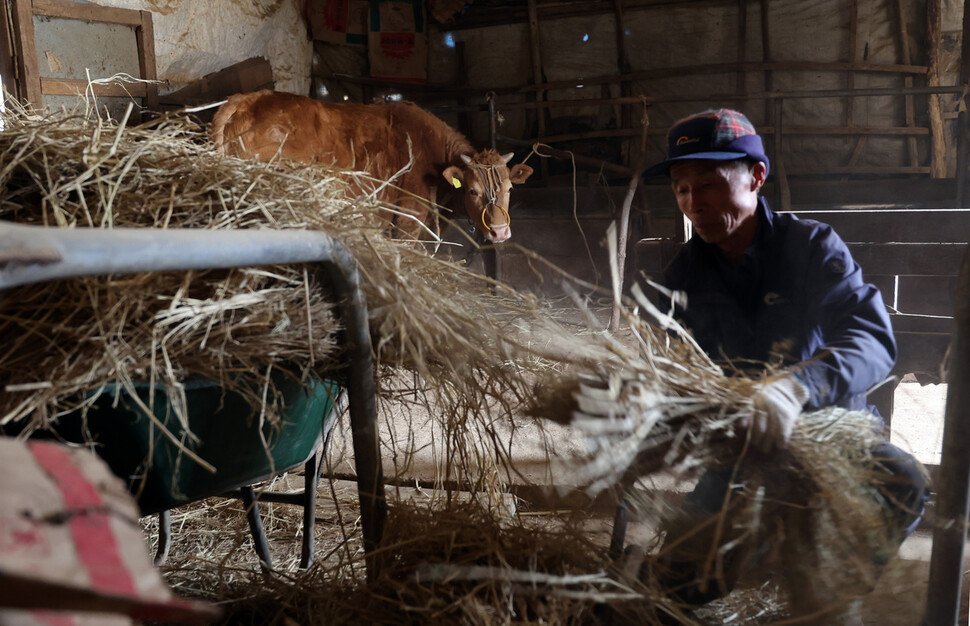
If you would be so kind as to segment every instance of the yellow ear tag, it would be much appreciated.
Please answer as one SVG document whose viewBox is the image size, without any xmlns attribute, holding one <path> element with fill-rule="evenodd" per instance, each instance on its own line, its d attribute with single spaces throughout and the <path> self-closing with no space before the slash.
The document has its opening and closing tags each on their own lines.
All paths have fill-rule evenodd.
<svg viewBox="0 0 970 626">
<path fill-rule="evenodd" d="M 456 188 L 457 189 L 461 187 L 461 182 L 457 177 L 453 177 L 451 181 L 455 189 Z"/>
</svg>

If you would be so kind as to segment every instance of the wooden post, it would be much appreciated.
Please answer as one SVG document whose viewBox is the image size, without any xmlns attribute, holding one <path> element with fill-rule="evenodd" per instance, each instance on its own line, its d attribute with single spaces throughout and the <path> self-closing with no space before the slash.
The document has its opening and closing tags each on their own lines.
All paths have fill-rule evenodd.
<svg viewBox="0 0 970 626">
<path fill-rule="evenodd" d="M 970 128 L 970 113 L 967 109 L 968 105 L 966 96 L 963 96 L 959 109 L 958 123 L 959 127 L 956 181 L 957 185 L 956 194 L 957 206 L 963 207 L 970 197 L 967 187 L 968 177 L 968 167 L 970 167 Z M 967 85 L 970 80 L 970 2 L 966 2 L 964 8 L 962 27 L 963 35 L 962 40 L 960 73 L 960 85 Z"/>
<path fill-rule="evenodd" d="M 791 196 L 784 163 L 782 142 L 783 134 L 783 99 L 779 98 L 775 100 L 774 115 L 774 160 L 773 165 L 775 172 L 777 201 L 776 210 L 785 211 L 791 211 Z"/>
<path fill-rule="evenodd" d="M 737 60 L 739 64 L 743 64 L 746 60 L 747 17 L 747 0 L 738 0 L 738 25 Z M 739 68 L 736 77 L 736 93 L 743 94 L 746 90 L 746 73 L 743 68 Z M 737 109 L 742 109 L 743 104 L 739 102 L 733 106 Z"/>
<path fill-rule="evenodd" d="M 894 4 L 899 25 L 898 31 L 900 36 L 901 43 L 902 63 L 909 64 L 911 60 L 911 54 L 903 0 L 895 0 Z M 915 112 L 913 95 L 904 95 L 905 121 L 907 126 L 915 126 Z M 915 135 L 907 139 L 910 162 L 912 166 L 919 166 L 919 159 L 917 141 Z M 904 78 L 904 87 L 913 88 L 913 77 L 907 74 Z"/>
<path fill-rule="evenodd" d="M 464 91 L 458 88 L 467 86 L 467 67 L 465 42 L 461 41 L 457 41 L 455 47 L 455 56 L 457 73 L 455 81 L 457 96 L 457 103 L 459 107 L 458 119 L 459 129 L 465 136 L 470 138 L 473 136 L 472 131 L 471 114 L 464 108 L 467 104 L 467 98 L 463 95 Z"/>
<path fill-rule="evenodd" d="M 970 247 L 963 258 L 955 299 L 956 305 L 946 403 L 942 456 L 936 486 L 938 495 L 935 512 L 937 520 L 934 529 L 924 626 L 948 626 L 958 624 L 964 555 L 970 506 L 968 491 L 970 484 L 970 428 L 966 428 L 970 406 L 970 310 Z"/>
<path fill-rule="evenodd" d="M 770 50 L 768 0 L 761 0 L 761 31 L 763 63 L 770 63 L 772 56 Z M 773 90 L 773 82 L 771 70 L 765 70 L 764 75 L 764 88 L 767 93 Z M 766 121 L 769 125 L 772 123 L 773 110 L 766 104 L 765 111 Z"/>
<path fill-rule="evenodd" d="M 41 86 L 33 20 L 32 2 L 28 0 L 14 0 L 13 5 L 14 14 L 13 19 L 16 35 L 16 49 L 18 50 L 17 69 L 19 76 L 17 93 L 20 100 L 39 110 L 43 107 Z"/>
<path fill-rule="evenodd" d="M 930 165 L 932 178 L 946 178 L 946 147 L 945 134 L 939 95 L 931 93 L 928 97 L 928 111 L 930 130 Z M 941 27 L 941 0 L 927 0 L 927 86 L 936 87 L 940 85 L 939 70 L 942 38 Z"/>
<path fill-rule="evenodd" d="M 17 90 L 17 71 L 13 60 L 17 57 L 17 49 L 13 38 L 14 30 L 12 25 L 13 17 L 10 6 L 4 6 L 0 11 L 0 77 L 2 77 L 2 85 L 13 97 L 18 97 Z"/>
<path fill-rule="evenodd" d="M 148 11 L 138 11 L 142 22 L 135 29 L 137 47 L 139 59 L 139 67 L 143 80 L 155 81 L 157 76 L 156 71 L 156 59 L 154 45 L 154 37 L 152 13 Z M 159 114 L 159 107 L 158 84 L 149 81 L 146 85 L 146 93 L 143 99 L 143 107 L 150 113 Z"/>
<path fill-rule="evenodd" d="M 615 24 L 618 69 L 621 75 L 626 75 L 632 72 L 625 45 L 626 39 L 625 34 L 623 12 L 623 0 L 614 0 Z M 630 128 L 632 123 L 631 109 L 629 105 L 620 105 L 620 128 Z M 621 153 L 623 165 L 631 166 L 637 156 L 631 153 L 631 146 L 629 141 L 624 141 Z M 632 95 L 632 83 L 628 80 L 620 80 L 621 97 L 628 97 Z"/>
<path fill-rule="evenodd" d="M 850 8 L 850 17 L 849 62 L 853 64 L 856 60 L 858 41 L 858 0 L 852 0 Z M 867 142 L 867 137 L 863 135 L 857 138 L 846 167 L 851 167 L 855 165 L 860 157 Z M 855 125 L 855 98 L 847 97 L 846 104 L 845 125 L 850 127 Z M 855 71 L 848 70 L 846 80 L 846 89 L 852 91 L 855 87 Z M 849 180 L 845 176 L 842 181 Z"/>
<path fill-rule="evenodd" d="M 850 2 L 849 29 L 849 38 L 848 47 L 849 51 L 848 60 L 851 63 L 856 60 L 858 41 L 858 0 L 853 0 Z M 851 97 L 847 97 L 844 102 L 844 114 L 843 121 L 846 126 L 850 126 L 854 124 L 854 107 L 855 99 Z M 855 76 L 854 71 L 850 70 L 846 72 L 846 81 L 845 86 L 846 90 L 852 90 L 855 86 Z"/>
<path fill-rule="evenodd" d="M 539 37 L 538 15 L 537 11 L 536 0 L 528 0 L 528 6 L 531 52 L 533 68 L 533 78 L 536 86 L 535 99 L 537 103 L 543 101 L 545 97 L 545 91 L 542 87 L 544 80 L 541 57 L 541 43 Z M 540 141 L 546 136 L 545 116 L 546 112 L 545 108 L 540 106 L 536 109 L 538 137 Z M 540 167 L 543 179 L 548 183 L 548 169 L 545 160 L 541 160 Z"/>
</svg>

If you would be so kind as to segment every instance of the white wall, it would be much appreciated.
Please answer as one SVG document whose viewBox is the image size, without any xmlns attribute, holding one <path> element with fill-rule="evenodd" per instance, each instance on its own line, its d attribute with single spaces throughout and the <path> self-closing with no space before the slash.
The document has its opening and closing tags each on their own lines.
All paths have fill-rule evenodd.
<svg viewBox="0 0 970 626">
<path fill-rule="evenodd" d="M 303 0 L 90 0 L 95 4 L 122 8 L 152 11 L 153 17 L 157 73 L 160 80 L 169 81 L 161 90 L 162 94 L 173 91 L 207 74 L 252 57 L 262 56 L 270 60 L 277 90 L 303 94 L 309 94 L 312 46 L 307 37 L 307 28 L 301 12 Z"/>
</svg>

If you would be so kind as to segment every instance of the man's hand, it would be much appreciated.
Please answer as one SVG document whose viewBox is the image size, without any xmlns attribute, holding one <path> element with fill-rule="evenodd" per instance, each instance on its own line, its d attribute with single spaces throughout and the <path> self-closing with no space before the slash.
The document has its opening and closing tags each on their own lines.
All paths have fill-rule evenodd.
<svg viewBox="0 0 970 626">
<path fill-rule="evenodd" d="M 791 436 L 795 424 L 810 396 L 809 388 L 794 373 L 784 377 L 762 385 L 754 399 L 754 413 L 748 426 L 750 443 L 767 454 L 777 449 L 786 447 Z"/>
</svg>

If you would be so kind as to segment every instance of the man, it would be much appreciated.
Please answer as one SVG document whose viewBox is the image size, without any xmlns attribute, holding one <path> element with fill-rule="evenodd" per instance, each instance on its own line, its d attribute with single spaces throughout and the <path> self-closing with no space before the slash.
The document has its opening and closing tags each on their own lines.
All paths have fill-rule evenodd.
<svg viewBox="0 0 970 626">
<path fill-rule="evenodd" d="M 768 364 L 785 369 L 788 374 L 762 387 L 754 399 L 755 412 L 747 426 L 749 444 L 766 456 L 784 449 L 803 410 L 831 406 L 864 409 L 866 391 L 887 377 L 896 359 L 896 343 L 879 289 L 863 281 L 862 272 L 837 234 L 825 224 L 773 212 L 759 192 L 771 168 L 762 141 L 749 120 L 740 112 L 724 109 L 695 114 L 675 123 L 668 135 L 668 158 L 645 172 L 645 177 L 668 175 L 679 208 L 692 224 L 693 236 L 665 270 L 665 286 L 686 295 L 686 304 L 675 312 L 707 354 L 731 369 L 747 370 Z M 675 595 L 691 606 L 701 605 L 728 592 L 736 581 L 738 571 L 717 582 L 702 579 L 697 557 L 710 553 L 711 535 L 692 533 L 684 517 L 700 525 L 719 511 L 727 500 L 731 467 L 708 470 L 686 500 L 677 528 L 667 533 L 666 581 Z M 888 520 L 897 527 L 900 542 L 916 526 L 927 498 L 927 487 L 915 459 L 886 441 L 871 451 L 878 472 L 892 477 L 885 483 Z M 739 547 L 720 551 L 729 558 Z"/>
</svg>

